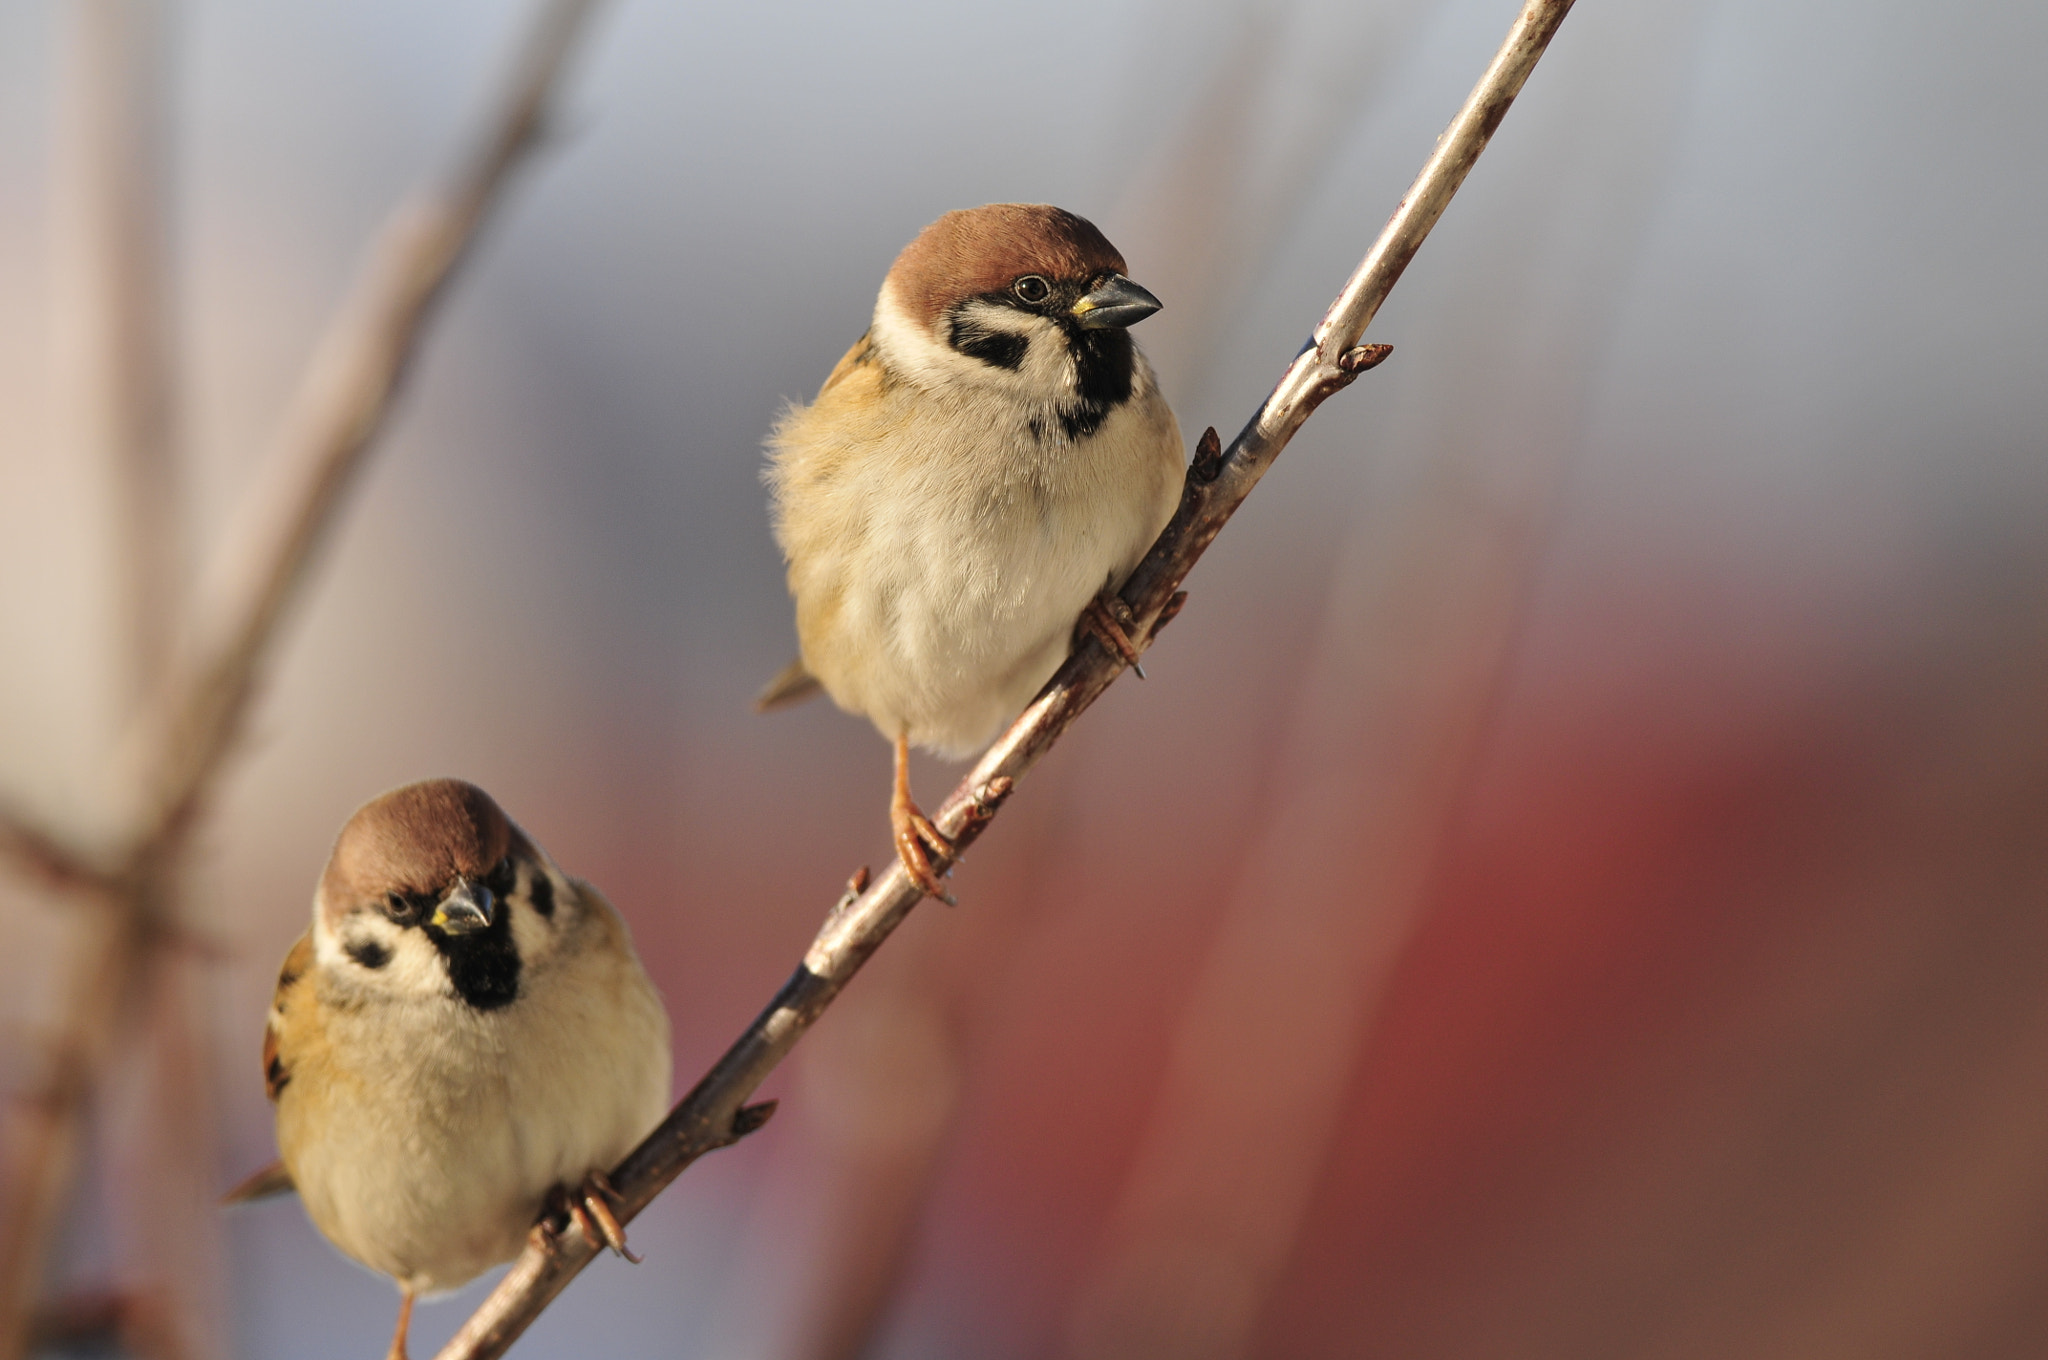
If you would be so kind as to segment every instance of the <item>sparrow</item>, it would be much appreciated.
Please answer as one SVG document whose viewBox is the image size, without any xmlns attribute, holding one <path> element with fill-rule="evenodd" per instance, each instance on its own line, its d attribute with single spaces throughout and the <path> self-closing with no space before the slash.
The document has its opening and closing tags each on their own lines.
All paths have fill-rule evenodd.
<svg viewBox="0 0 2048 1360">
<path fill-rule="evenodd" d="M 824 690 L 843 711 L 866 716 L 895 747 L 890 819 L 897 855 L 921 890 L 950 902 L 932 863 L 954 849 L 911 798 L 907 755 L 912 744 L 954 759 L 974 753 L 1043 686 L 1074 646 L 1077 621 L 1130 665 L 1138 660 L 1116 592 L 1176 510 L 1184 462 L 1178 426 L 1128 328 L 1161 308 L 1157 298 L 1126 277 L 1126 261 L 1091 222 L 1049 204 L 993 204 L 942 215 L 901 251 L 882 282 L 868 330 L 840 360 L 811 404 L 787 409 L 768 437 L 771 514 L 795 606 L 800 655 L 756 700 L 765 711 Z"/>
<path fill-rule="evenodd" d="M 349 1258 L 396 1281 L 402 1299 L 389 1357 L 402 1360 L 414 1296 L 452 1289 L 520 1252 L 547 1212 L 563 1214 L 596 1245 L 628 1255 L 604 1174 L 660 1122 L 670 1103 L 669 1020 L 617 913 L 590 884 L 566 876 L 480 787 L 440 778 L 397 788 L 364 804 L 342 828 L 315 892 L 312 926 L 289 951 L 280 973 L 262 1047 L 264 1079 L 275 1113 L 282 1167 L 252 1176 L 229 1200 L 295 1187 L 313 1224 Z"/>
</svg>

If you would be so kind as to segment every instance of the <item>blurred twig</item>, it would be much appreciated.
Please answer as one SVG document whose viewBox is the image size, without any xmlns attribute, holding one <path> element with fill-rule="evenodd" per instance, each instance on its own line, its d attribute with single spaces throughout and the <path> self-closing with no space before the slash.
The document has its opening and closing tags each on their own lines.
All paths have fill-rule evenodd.
<svg viewBox="0 0 2048 1360">
<path fill-rule="evenodd" d="M 1178 404 L 1202 389 L 1228 318 L 1241 304 L 1344 138 L 1357 127 L 1359 110 L 1385 87 L 1381 76 L 1432 7 L 1409 0 L 1241 0 L 1219 61 L 1154 162 L 1132 177 L 1113 213 L 1111 235 L 1131 258 L 1144 258 L 1148 287 L 1176 301 L 1167 315 L 1147 323 L 1145 350 L 1165 391 Z"/>
<path fill-rule="evenodd" d="M 166 1300 L 156 1292 L 120 1291 L 94 1291 L 62 1296 L 38 1309 L 31 1326 L 31 1344 L 39 1350 L 94 1351 L 119 1345 L 134 1355 L 155 1360 L 175 1360 L 181 1353 L 166 1325 Z"/>
<path fill-rule="evenodd" d="M 269 462 L 268 486 L 231 536 L 217 604 L 201 607 L 193 663 L 176 670 L 145 723 L 144 792 L 133 825 L 105 870 L 19 819 L 0 819 L 0 851 L 47 882 L 91 894 L 110 908 L 81 918 L 48 1075 L 19 1111 L 13 1220 L 0 1251 L 0 1360 L 17 1360 L 26 1344 L 32 1302 L 71 1183 L 83 1108 L 115 1044 L 116 1018 L 138 981 L 148 939 L 175 929 L 165 909 L 176 882 L 186 838 L 255 694 L 280 622 L 305 580 L 310 561 L 387 412 L 434 302 L 463 258 L 523 154 L 538 141 L 551 93 L 595 0 L 544 0 L 511 80 L 487 111 L 457 173 L 440 189 L 423 193 L 396 212 L 315 354 Z"/>
<path fill-rule="evenodd" d="M 121 703 L 130 712 L 141 702 L 164 660 L 176 591 L 178 520 L 173 504 L 174 462 L 163 199 L 167 145 L 166 16 L 158 0 L 83 0 L 70 7 L 64 97 L 63 200 L 70 208 L 63 237 L 71 255 L 59 348 L 85 455 L 108 471 L 114 524 Z M 108 1063 L 138 982 L 145 982 L 154 943 L 133 905 L 142 886 L 119 871 L 96 870 L 86 854 L 14 817 L 0 834 L 0 842 L 47 887 L 93 902 L 98 909 L 76 921 L 52 1044 L 38 1088 L 13 1114 L 14 1203 L 0 1264 L 0 1355 L 19 1356 L 29 1344 L 27 1312 L 42 1281 L 57 1220 L 75 1179 L 84 1109 Z M 202 1310 L 163 1309 L 153 1333 L 178 1350 L 177 1336 L 203 1332 Z"/>
<path fill-rule="evenodd" d="M 69 8 L 73 27 L 66 94 L 68 241 L 74 259 L 72 304 L 65 313 L 75 337 L 68 354 L 77 368 L 74 397 L 93 456 L 111 469 L 122 645 L 121 700 L 131 707 L 146 693 L 168 648 L 177 586 L 179 524 L 174 505 L 176 472 L 165 200 L 170 102 L 167 85 L 169 17 L 165 0 L 82 0 Z"/>
<path fill-rule="evenodd" d="M 402 206 L 386 224 L 361 277 L 318 347 L 288 413 L 266 480 L 224 552 L 218 602 L 197 620 L 199 661 L 180 670 L 157 717 L 141 831 L 130 854 L 139 860 L 178 832 L 196 811 L 237 732 L 280 618 L 302 584 L 310 561 L 370 441 L 382 426 L 432 304 L 462 259 L 516 164 L 543 133 L 548 97 L 594 0 L 545 0 L 514 73 L 451 182 Z"/>
<path fill-rule="evenodd" d="M 121 671 L 118 698 L 131 719 L 162 679 L 180 600 L 181 539 L 168 207 L 175 101 L 171 87 L 173 0 L 81 0 L 75 6 L 70 121 L 76 136 L 63 163 L 74 181 L 78 305 L 70 309 L 83 341 L 70 352 L 81 378 L 75 393 L 95 460 L 108 469 L 115 546 Z M 126 1245 L 128 1272 L 150 1282 L 149 1326 L 128 1328 L 131 1352 L 150 1360 L 220 1352 L 219 1232 L 210 1215 L 195 1219 L 213 1175 L 210 1107 L 187 1093 L 208 1088 L 194 989 L 176 984 L 190 966 L 161 929 L 142 929 L 118 952 L 131 992 L 78 1051 L 93 1055 L 82 1074 L 99 1079 L 97 1107 L 106 1125 L 112 1230 Z M 147 920 L 163 923 L 179 917 L 182 880 L 168 864 L 147 883 L 133 883 L 151 905 Z M 125 1076 L 136 1079 L 150 1106 L 126 1121 L 106 1114 L 120 1103 L 107 1089 Z M 67 1138 L 72 1124 L 61 1109 L 45 1132 Z M 66 1198 L 69 1177 L 46 1192 Z"/>
<path fill-rule="evenodd" d="M 1226 451 L 1206 433 L 1189 472 L 1180 509 L 1120 593 L 1140 624 L 1135 634 L 1145 646 L 1178 608 L 1180 582 L 1316 406 L 1386 355 L 1385 346 L 1359 347 L 1366 327 L 1476 161 L 1573 1 L 1527 0 L 1501 48 L 1375 243 L 1267 400 Z M 756 1020 L 660 1126 L 612 1172 L 623 1219 L 632 1219 L 694 1160 L 757 1127 L 743 1103 L 923 895 L 895 862 L 879 878 L 835 905 L 797 971 Z M 1122 661 L 1097 646 L 1078 647 L 1015 724 L 991 747 L 933 818 L 961 851 L 973 843 L 1021 778 L 1122 670 Z M 501 1355 L 596 1254 L 581 1234 L 563 1234 L 550 1247 L 531 1242 L 499 1285 L 440 1353 L 438 1360 L 480 1360 Z"/>
<path fill-rule="evenodd" d="M 0 858 L 24 876 L 47 887 L 69 892 L 103 888 L 110 884 L 113 875 L 44 827 L 35 824 L 11 809 L 0 807 Z"/>
</svg>

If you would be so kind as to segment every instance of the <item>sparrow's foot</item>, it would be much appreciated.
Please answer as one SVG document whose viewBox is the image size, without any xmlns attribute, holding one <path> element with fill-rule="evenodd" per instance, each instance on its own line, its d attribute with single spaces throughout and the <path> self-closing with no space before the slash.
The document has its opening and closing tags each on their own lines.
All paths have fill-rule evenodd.
<svg viewBox="0 0 2048 1360">
<path fill-rule="evenodd" d="M 1134 627 L 1136 622 L 1128 606 L 1116 595 L 1106 590 L 1085 607 L 1080 618 L 1080 626 L 1100 640 L 1106 651 L 1120 657 L 1141 680 L 1145 677 L 1140 661 L 1140 654 L 1131 641 L 1127 629 Z"/>
<path fill-rule="evenodd" d="M 542 1248 L 553 1255 L 559 1241 L 559 1231 L 554 1226 L 554 1218 L 561 1217 L 565 1227 L 573 1223 L 593 1249 L 607 1248 L 633 1264 L 639 1264 L 643 1259 L 629 1249 L 624 1229 L 613 1207 L 620 1196 L 602 1171 L 593 1171 L 575 1188 L 560 1184 L 549 1194 L 546 1214 L 536 1228 Z"/>
<path fill-rule="evenodd" d="M 592 1247 L 605 1246 L 630 1263 L 639 1264 L 643 1259 L 628 1248 L 624 1229 L 617 1217 L 613 1207 L 620 1197 L 603 1171 L 592 1170 L 581 1185 L 572 1206 L 572 1215 Z"/>
<path fill-rule="evenodd" d="M 410 1316 L 414 1300 L 414 1293 L 409 1286 L 401 1285 L 401 1302 L 393 1338 L 386 1360 L 408 1360 L 407 1343 Z"/>
<path fill-rule="evenodd" d="M 899 732 L 895 747 L 895 776 L 890 808 L 892 832 L 899 859 L 912 880 L 926 893 L 950 905 L 958 904 L 940 881 L 927 848 L 943 859 L 953 858 L 954 846 L 918 807 L 911 796 L 908 767 L 908 742 L 906 729 Z"/>
</svg>

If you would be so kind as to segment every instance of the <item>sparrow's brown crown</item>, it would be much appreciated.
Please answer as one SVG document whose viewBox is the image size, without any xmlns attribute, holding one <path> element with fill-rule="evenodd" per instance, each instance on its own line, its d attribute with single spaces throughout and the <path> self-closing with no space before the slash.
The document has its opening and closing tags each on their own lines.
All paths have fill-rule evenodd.
<svg viewBox="0 0 2048 1360">
<path fill-rule="evenodd" d="M 898 256 L 889 273 L 900 304 L 920 323 L 930 328 L 953 305 L 967 298 L 1006 290 L 1020 276 L 1038 274 L 1052 281 L 1088 281 L 1106 273 L 1125 274 L 1125 260 L 1092 223 L 1063 209 L 1044 204 L 994 204 L 946 213 L 924 229 Z"/>
<path fill-rule="evenodd" d="M 438 895 L 459 876 L 479 882 L 511 851 L 517 833 L 501 809 L 484 790 L 461 780 L 443 778 L 419 782 L 387 792 L 363 805 L 342 828 L 322 879 L 321 896 L 333 906 L 378 899 L 389 893 Z"/>
</svg>

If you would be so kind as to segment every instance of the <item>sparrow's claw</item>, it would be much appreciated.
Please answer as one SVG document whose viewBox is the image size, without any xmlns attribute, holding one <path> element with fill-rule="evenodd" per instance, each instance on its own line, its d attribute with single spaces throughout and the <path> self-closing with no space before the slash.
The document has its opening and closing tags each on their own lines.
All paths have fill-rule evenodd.
<svg viewBox="0 0 2048 1360">
<path fill-rule="evenodd" d="M 558 1249 L 559 1231 L 552 1222 L 556 1216 L 575 1226 L 593 1249 L 608 1248 L 633 1264 L 639 1264 L 643 1259 L 628 1248 L 625 1232 L 612 1206 L 619 1196 L 602 1171 L 592 1171 L 578 1187 L 558 1186 L 550 1193 L 547 1213 L 535 1229 L 541 1246 L 551 1255 Z"/>
<path fill-rule="evenodd" d="M 954 845 L 917 806 L 911 795 L 908 772 L 908 730 L 899 733 L 896 744 L 895 780 L 890 809 L 893 838 L 899 859 L 908 874 L 923 892 L 950 905 L 958 904 L 941 882 L 926 848 L 947 860 L 956 858 Z"/>
<path fill-rule="evenodd" d="M 1140 654 L 1130 639 L 1126 629 L 1136 623 L 1129 608 L 1121 599 L 1106 591 L 1092 599 L 1083 611 L 1080 620 L 1081 626 L 1100 640 L 1106 651 L 1120 657 L 1141 679 L 1145 678 L 1140 661 Z"/>
<path fill-rule="evenodd" d="M 603 1171 L 592 1171 L 585 1179 L 577 1194 L 576 1205 L 578 1223 L 592 1247 L 606 1246 L 619 1256 L 634 1264 L 639 1264 L 643 1259 L 628 1248 L 625 1232 L 614 1211 L 613 1204 L 620 1197 Z"/>
<path fill-rule="evenodd" d="M 949 852 L 951 846 L 922 813 L 913 808 L 904 813 L 892 808 L 892 826 L 899 859 L 914 882 L 926 893 L 950 905 L 958 904 L 946 889 L 935 871 L 925 848 L 928 844 L 942 856 Z"/>
</svg>

